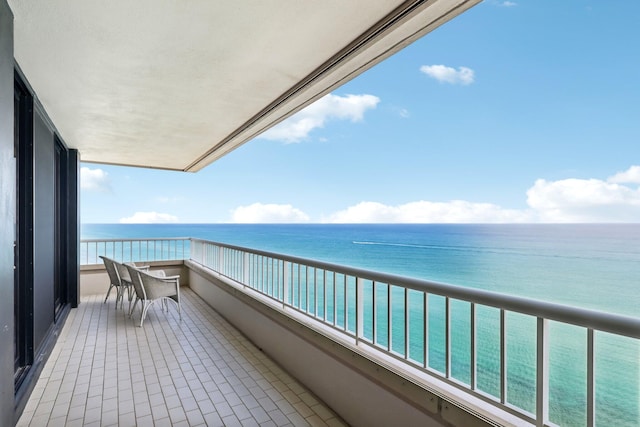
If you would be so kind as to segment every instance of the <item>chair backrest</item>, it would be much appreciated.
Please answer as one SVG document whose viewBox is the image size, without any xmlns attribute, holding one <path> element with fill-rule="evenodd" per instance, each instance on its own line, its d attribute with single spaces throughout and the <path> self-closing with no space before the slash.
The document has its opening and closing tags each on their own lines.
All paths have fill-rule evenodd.
<svg viewBox="0 0 640 427">
<path fill-rule="evenodd" d="M 111 282 L 115 286 L 121 286 L 121 281 L 116 266 L 115 261 L 105 256 L 100 256 L 101 260 L 102 259 L 106 269 Z"/>
<path fill-rule="evenodd" d="M 140 276 L 140 271 L 133 265 L 128 263 L 123 265 L 128 272 L 128 274 L 137 296 L 141 299 L 146 300 L 147 298 L 145 290 L 142 282 Z"/>
<path fill-rule="evenodd" d="M 115 264 L 118 271 L 120 277 L 122 281 L 131 283 L 131 277 L 129 272 L 125 265 L 125 264 L 129 264 L 135 267 L 135 264 L 131 263 L 122 263 L 116 262 Z"/>
<path fill-rule="evenodd" d="M 173 276 L 167 277 L 163 275 L 155 275 L 142 271 L 138 271 L 140 279 L 141 279 L 147 298 L 152 300 L 158 298 L 175 296 L 179 294 L 179 276 Z"/>
</svg>

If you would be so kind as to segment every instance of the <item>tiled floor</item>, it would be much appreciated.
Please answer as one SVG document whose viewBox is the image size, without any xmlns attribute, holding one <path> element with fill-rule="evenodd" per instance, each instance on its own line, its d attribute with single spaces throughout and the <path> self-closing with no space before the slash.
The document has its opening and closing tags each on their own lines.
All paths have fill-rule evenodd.
<svg viewBox="0 0 640 427">
<path fill-rule="evenodd" d="M 153 305 L 142 328 L 137 327 L 138 323 L 124 314 L 126 310 L 114 310 L 114 296 L 104 305 L 99 295 L 83 299 L 78 309 L 72 311 L 17 426 L 326 426 L 345 426 L 344 422 L 325 405 L 260 351 L 188 288 L 182 287 L 183 316 L 180 322 L 174 305 L 170 305 L 168 313 L 161 311 L 160 304 Z M 139 319 L 138 308 L 133 319 Z"/>
</svg>

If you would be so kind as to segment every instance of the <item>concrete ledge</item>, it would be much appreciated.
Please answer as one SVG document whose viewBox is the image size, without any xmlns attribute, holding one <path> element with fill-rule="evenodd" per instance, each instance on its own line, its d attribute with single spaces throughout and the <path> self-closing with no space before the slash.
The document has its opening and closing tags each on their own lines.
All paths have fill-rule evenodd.
<svg viewBox="0 0 640 427">
<path fill-rule="evenodd" d="M 350 424 L 356 426 L 455 426 L 524 425 L 522 421 L 516 423 L 493 416 L 487 409 L 464 407 L 450 397 L 450 390 L 425 387 L 424 380 L 421 384 L 407 372 L 403 372 L 372 358 L 368 352 L 348 342 L 342 342 L 334 336 L 330 336 L 309 323 L 317 323 L 292 310 L 283 310 L 276 303 L 192 261 L 184 261 L 189 271 L 189 287 L 291 374 L 308 387 Z"/>
</svg>

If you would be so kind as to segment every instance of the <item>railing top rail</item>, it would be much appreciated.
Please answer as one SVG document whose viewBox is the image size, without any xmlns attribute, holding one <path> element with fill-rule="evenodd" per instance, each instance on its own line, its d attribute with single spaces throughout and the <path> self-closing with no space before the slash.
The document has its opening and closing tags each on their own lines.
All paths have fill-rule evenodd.
<svg viewBox="0 0 640 427">
<path fill-rule="evenodd" d="M 173 237 L 155 238 L 133 237 L 131 238 L 108 238 L 86 239 L 81 239 L 81 243 L 86 243 L 109 242 L 123 242 L 146 241 L 163 241 L 186 240 L 193 240 L 189 237 Z"/>
<path fill-rule="evenodd" d="M 358 277 L 367 280 L 399 286 L 414 290 L 497 308 L 532 316 L 625 336 L 640 339 L 640 317 L 632 317 L 537 300 L 479 289 L 441 283 L 386 273 L 379 272 L 282 254 L 248 248 L 192 237 L 192 241 L 212 244 L 226 248 L 279 259 L 316 268 L 323 269 L 350 276 Z"/>
</svg>

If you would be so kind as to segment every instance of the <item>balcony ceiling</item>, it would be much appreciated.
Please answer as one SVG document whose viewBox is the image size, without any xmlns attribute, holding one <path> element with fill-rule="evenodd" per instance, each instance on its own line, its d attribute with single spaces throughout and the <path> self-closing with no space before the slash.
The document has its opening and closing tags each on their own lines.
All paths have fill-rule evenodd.
<svg viewBox="0 0 640 427">
<path fill-rule="evenodd" d="M 79 150 L 83 161 L 188 171 L 197 171 L 474 5 L 481 0 L 325 0 L 321 1 L 273 0 L 214 1 L 208 0 L 9 0 L 15 19 L 15 59 L 67 145 Z"/>
</svg>

